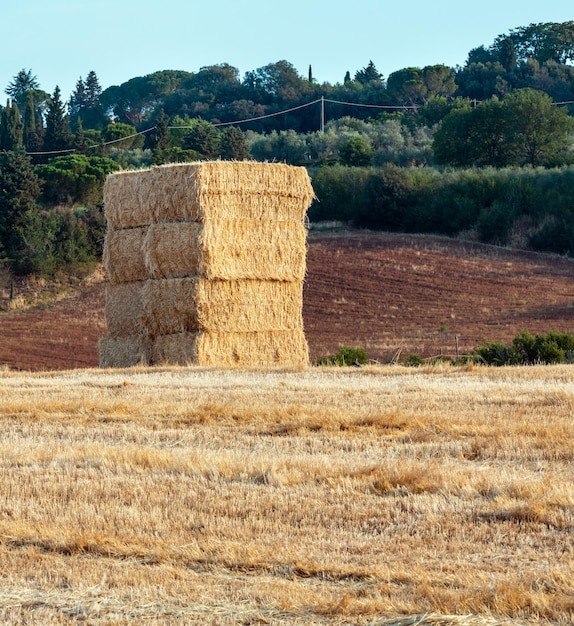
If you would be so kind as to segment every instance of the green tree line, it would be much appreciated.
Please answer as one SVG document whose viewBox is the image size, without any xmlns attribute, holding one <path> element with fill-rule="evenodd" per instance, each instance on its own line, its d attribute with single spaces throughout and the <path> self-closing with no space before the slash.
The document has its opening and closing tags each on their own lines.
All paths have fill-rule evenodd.
<svg viewBox="0 0 574 626">
<path fill-rule="evenodd" d="M 447 169 L 425 168 L 402 168 L 388 162 L 381 167 L 351 167 L 339 165 L 319 168 L 313 175 L 313 186 L 318 199 L 310 209 L 310 221 L 339 220 L 364 228 L 406 232 L 435 233 L 453 236 L 462 234 L 488 244 L 513 245 L 534 250 L 573 254 L 574 250 L 574 205 L 572 199 L 574 180 L 574 165 L 552 168 L 451 168 Z"/>
<path fill-rule="evenodd" d="M 523 245 L 572 253 L 572 205 L 561 191 L 572 177 L 574 89 L 574 22 L 533 24 L 499 35 L 492 44 L 471 50 L 463 67 L 437 65 L 403 68 L 384 78 L 372 61 L 335 84 L 316 82 L 311 71 L 301 77 L 290 63 L 282 60 L 248 72 L 241 79 L 237 69 L 226 63 L 201 68 L 198 72 L 166 70 L 103 89 L 94 70 L 79 79 L 67 102 L 57 85 L 51 94 L 43 91 L 31 70 L 21 69 L 5 89 L 8 100 L 0 110 L 0 259 L 16 271 L 51 273 L 62 265 L 99 259 L 103 237 L 102 188 L 106 176 L 114 170 L 201 159 L 258 159 L 304 165 L 309 169 L 319 201 L 311 208 L 311 219 L 340 219 L 362 227 L 454 234 L 470 230 L 483 241 L 504 243 L 517 240 L 516 231 L 523 233 Z M 325 126 L 319 129 L 322 106 L 328 117 Z"/>
</svg>

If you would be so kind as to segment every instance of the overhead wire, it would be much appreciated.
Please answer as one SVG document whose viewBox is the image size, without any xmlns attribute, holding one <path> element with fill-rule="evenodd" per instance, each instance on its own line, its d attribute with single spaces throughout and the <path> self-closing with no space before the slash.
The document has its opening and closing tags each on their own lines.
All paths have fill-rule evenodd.
<svg viewBox="0 0 574 626">
<path fill-rule="evenodd" d="M 379 109 L 386 110 L 417 110 L 421 105 L 386 105 L 350 102 L 330 99 L 322 97 L 307 103 L 272 113 L 254 117 L 226 122 L 219 122 L 211 124 L 216 127 L 236 125 L 258 121 L 291 113 L 314 105 L 320 103 L 328 103 L 347 106 Z M 153 126 L 128 136 L 89 146 L 85 150 L 91 150 L 107 146 L 127 140 L 150 132 L 156 130 L 157 126 Z M 28 152 L 26 154 L 32 156 L 40 156 L 66 154 L 78 152 L 78 149 L 63 149 L 63 150 Z M 192 126 L 168 126 L 168 130 L 191 130 Z M 574 104 L 574 100 L 569 101 L 553 102 L 553 105 L 558 106 Z M 475 100 L 475 103 L 480 102 Z"/>
</svg>

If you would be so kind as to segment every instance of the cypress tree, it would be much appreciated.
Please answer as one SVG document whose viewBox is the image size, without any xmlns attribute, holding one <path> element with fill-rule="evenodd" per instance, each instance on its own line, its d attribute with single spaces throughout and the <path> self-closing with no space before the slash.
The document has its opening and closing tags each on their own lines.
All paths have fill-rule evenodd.
<svg viewBox="0 0 574 626">
<path fill-rule="evenodd" d="M 224 160 L 244 160 L 248 159 L 250 155 L 248 145 L 244 134 L 238 127 L 231 126 L 222 131 L 220 138 L 220 157 Z"/>
<path fill-rule="evenodd" d="M 11 151 L 18 150 L 23 147 L 23 126 L 17 103 L 8 101 L 6 106 L 2 111 L 0 126 L 0 150 Z"/>
<path fill-rule="evenodd" d="M 39 146 L 39 139 L 37 135 L 37 127 L 33 94 L 30 90 L 28 94 L 24 118 L 23 136 L 25 149 L 29 152 L 34 152 L 38 150 Z"/>
<path fill-rule="evenodd" d="M 108 121 L 100 101 L 102 90 L 95 72 L 91 70 L 86 79 L 85 84 L 84 99 L 85 105 L 81 111 L 81 115 L 83 123 L 87 128 L 102 129 L 105 127 Z"/>
<path fill-rule="evenodd" d="M 70 148 L 70 134 L 68 120 L 65 114 L 65 108 L 60 96 L 60 89 L 57 85 L 51 98 L 46 115 L 46 126 L 44 138 L 44 149 L 47 151 L 64 151 Z"/>
<path fill-rule="evenodd" d="M 76 87 L 70 98 L 68 106 L 69 115 L 72 120 L 76 120 L 86 106 L 86 97 L 85 84 L 80 76 L 76 84 Z"/>
<path fill-rule="evenodd" d="M 79 153 L 85 153 L 86 150 L 85 139 L 81 117 L 77 117 L 76 128 L 74 144 L 76 149 Z"/>
<path fill-rule="evenodd" d="M 102 93 L 102 89 L 100 85 L 96 74 L 94 71 L 90 71 L 86 79 L 85 84 L 85 103 L 87 107 L 100 107 L 100 97 Z"/>
<path fill-rule="evenodd" d="M 168 120 L 163 109 L 161 109 L 156 120 L 156 126 L 153 138 L 150 139 L 153 143 L 152 151 L 154 158 L 154 164 L 161 164 L 165 162 L 165 153 L 170 147 L 168 123 Z"/>
<path fill-rule="evenodd" d="M 8 257 L 16 260 L 23 245 L 22 236 L 20 229 L 27 213 L 35 207 L 36 200 L 41 190 L 40 183 L 32 168 L 30 160 L 21 149 L 17 151 L 0 151 L 0 243 Z"/>
</svg>

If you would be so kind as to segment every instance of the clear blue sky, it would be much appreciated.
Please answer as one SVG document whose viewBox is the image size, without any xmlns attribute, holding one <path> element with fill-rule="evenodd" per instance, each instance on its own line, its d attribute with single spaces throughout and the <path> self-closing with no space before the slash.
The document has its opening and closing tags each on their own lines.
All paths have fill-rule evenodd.
<svg viewBox="0 0 574 626">
<path fill-rule="evenodd" d="M 538 1 L 492 0 L 465 2 L 415 0 L 388 3 L 383 0 L 249 0 L 159 0 L 13 0 L 2 6 L 0 85 L 1 92 L 21 69 L 31 69 L 45 91 L 51 92 L 59 84 L 63 99 L 68 99 L 78 79 L 94 69 L 103 89 L 160 70 L 170 69 L 194 72 L 207 65 L 228 63 L 244 73 L 284 59 L 292 63 L 302 76 L 306 76 L 310 64 L 317 82 L 341 83 L 347 70 L 352 75 L 372 61 L 385 78 L 392 72 L 405 67 L 443 63 L 450 66 L 463 65 L 470 50 L 480 45 L 490 46 L 496 36 L 514 28 L 540 22 L 562 22 L 574 19 L 573 0 Z"/>
</svg>

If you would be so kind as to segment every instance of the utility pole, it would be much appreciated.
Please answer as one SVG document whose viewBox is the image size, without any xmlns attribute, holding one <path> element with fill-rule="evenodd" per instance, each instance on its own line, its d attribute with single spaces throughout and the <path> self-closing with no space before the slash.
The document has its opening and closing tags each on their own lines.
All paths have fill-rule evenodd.
<svg viewBox="0 0 574 626">
<path fill-rule="evenodd" d="M 325 105 L 324 96 L 321 96 L 321 104 L 320 125 L 320 132 L 322 133 L 324 132 L 325 116 Z"/>
</svg>

